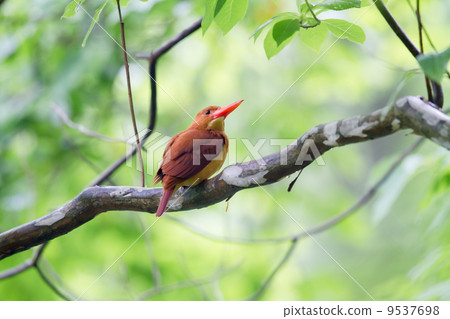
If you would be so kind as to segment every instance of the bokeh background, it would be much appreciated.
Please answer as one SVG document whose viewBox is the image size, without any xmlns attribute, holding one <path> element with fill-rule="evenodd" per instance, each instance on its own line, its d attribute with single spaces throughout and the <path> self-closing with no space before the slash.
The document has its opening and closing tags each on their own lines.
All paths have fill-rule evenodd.
<svg viewBox="0 0 450 319">
<path fill-rule="evenodd" d="M 230 200 L 228 211 L 225 202 L 199 210 L 167 214 L 151 227 L 101 278 L 96 280 L 155 220 L 154 215 L 132 212 L 107 212 L 66 235 L 51 241 L 40 264 L 57 287 L 71 296 L 92 300 L 235 300 L 250 297 L 274 274 L 273 278 L 257 300 L 370 300 L 368 293 L 376 300 L 450 300 L 450 193 L 450 158 L 448 152 L 428 141 L 406 159 L 368 204 L 341 223 L 322 233 L 301 240 L 282 267 L 274 272 L 291 245 L 290 241 L 270 242 L 259 240 L 285 237 L 302 231 L 283 210 L 288 212 L 306 229 L 332 218 L 352 205 L 382 176 L 403 150 L 420 138 L 407 130 L 378 140 L 334 149 L 323 156 L 325 165 L 312 164 L 305 169 L 290 194 L 286 189 L 294 176 L 267 187 L 241 191 Z M 126 144 L 107 142 L 84 135 L 66 125 L 51 106 L 57 105 L 75 122 L 110 137 L 129 139 L 132 134 L 121 50 L 113 40 L 120 41 L 120 32 L 114 0 L 106 6 L 99 21 L 111 37 L 96 25 L 84 48 L 80 46 L 92 20 L 81 10 L 70 19 L 60 19 L 69 1 L 36 0 L 32 2 L 6 0 L 0 8 L 0 232 L 45 215 L 73 198 L 105 168 L 126 151 Z M 246 17 L 225 37 L 214 23 L 205 35 L 197 31 L 160 59 L 157 66 L 158 96 L 157 133 L 169 137 L 186 128 L 192 121 L 178 105 L 193 116 L 206 105 L 225 105 L 240 99 L 246 100 L 227 120 L 227 134 L 233 140 L 231 162 L 253 159 L 242 138 L 255 145 L 259 139 L 282 139 L 286 145 L 315 125 L 370 112 L 386 105 L 409 70 L 419 67 L 373 6 L 362 17 L 363 8 L 344 11 L 331 16 L 357 21 L 367 34 L 363 46 L 342 39 L 330 47 L 336 38 L 330 34 L 319 53 L 295 38 L 279 55 L 267 60 L 263 48 L 263 36 L 255 42 L 248 38 L 257 27 L 278 13 L 296 10 L 295 1 L 287 0 L 250 1 Z M 204 1 L 132 1 L 123 9 L 128 50 L 131 55 L 150 52 L 203 15 Z M 19 275 L 0 281 L 0 300 L 60 300 L 33 268 Z M 450 5 L 444 1 L 422 1 L 423 22 L 439 51 L 448 48 Z M 149 86 L 146 61 L 130 61 L 133 91 L 139 129 L 145 129 L 148 120 Z M 407 33 L 417 44 L 417 27 L 414 14 L 405 1 L 391 1 L 389 7 Z M 112 178 L 116 185 L 139 185 L 140 174 L 134 161 L 121 168 Z M 423 77 L 419 73 L 404 84 L 397 96 L 426 94 Z M 164 147 L 150 147 L 144 158 L 148 161 L 146 180 L 150 187 L 154 171 L 153 159 L 159 159 Z M 0 271 L 21 263 L 33 254 L 30 250 L 0 261 Z M 261 157 L 280 150 L 267 140 L 260 149 Z M 88 1 L 83 6 L 92 16 L 103 1 Z M 445 98 L 450 99 L 449 79 L 443 81 Z M 251 125 L 270 106 L 269 111 Z"/>
</svg>

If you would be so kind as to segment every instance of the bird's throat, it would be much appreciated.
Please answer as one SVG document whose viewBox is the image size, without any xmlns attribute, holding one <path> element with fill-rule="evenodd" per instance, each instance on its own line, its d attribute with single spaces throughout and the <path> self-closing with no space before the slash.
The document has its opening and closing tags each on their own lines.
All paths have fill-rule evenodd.
<svg viewBox="0 0 450 319">
<path fill-rule="evenodd" d="M 224 117 L 220 117 L 218 118 L 213 120 L 208 123 L 207 129 L 220 131 L 224 131 Z"/>
</svg>

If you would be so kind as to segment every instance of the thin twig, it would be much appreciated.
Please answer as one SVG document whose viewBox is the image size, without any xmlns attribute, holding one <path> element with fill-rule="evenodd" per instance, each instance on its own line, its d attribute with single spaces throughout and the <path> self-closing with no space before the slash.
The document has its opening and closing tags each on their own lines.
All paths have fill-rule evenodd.
<svg viewBox="0 0 450 319">
<path fill-rule="evenodd" d="M 69 146 L 72 151 L 84 162 L 89 166 L 97 173 L 101 172 L 101 168 L 83 154 L 78 146 L 63 132 L 63 137 L 65 141 Z M 113 178 L 108 178 L 109 185 L 113 186 L 118 185 L 111 179 Z"/>
<path fill-rule="evenodd" d="M 426 25 L 425 27 L 422 23 L 422 29 L 424 34 L 427 39 L 429 44 L 433 50 L 437 53 L 438 51 L 432 40 L 430 35 L 428 31 L 427 30 Z M 410 1 L 411 0 L 407 0 L 407 2 L 410 8 L 414 13 L 415 11 L 415 10 L 413 6 Z M 448 71 L 445 72 L 445 73 L 450 80 L 450 72 Z"/>
<path fill-rule="evenodd" d="M 134 290 L 131 284 L 131 280 L 128 268 L 126 263 L 123 260 L 118 264 L 121 277 L 121 284 L 123 287 L 124 292 L 128 293 L 130 300 L 136 300 L 138 296 L 137 295 Z M 124 297 L 120 299 L 125 299 L 125 297 Z"/>
<path fill-rule="evenodd" d="M 145 59 L 149 61 L 155 60 L 167 52 L 171 49 L 177 44 L 188 36 L 190 35 L 201 27 L 201 23 L 203 18 L 198 19 L 200 20 L 195 21 L 192 25 L 188 27 L 178 34 L 172 38 L 170 39 L 159 48 L 149 55 L 141 54 L 137 54 L 136 57 L 138 58 Z"/>
<path fill-rule="evenodd" d="M 113 138 L 109 137 L 88 129 L 84 127 L 85 126 L 73 122 L 69 117 L 62 109 L 61 107 L 54 103 L 52 103 L 52 107 L 57 115 L 60 117 L 65 124 L 73 129 L 77 130 L 81 133 L 87 136 L 96 138 L 107 142 L 121 143 L 125 143 L 132 144 L 127 141 L 123 139 L 117 138 Z"/>
<path fill-rule="evenodd" d="M 107 168 L 95 179 L 87 186 L 89 187 L 96 186 L 101 184 L 108 180 L 115 171 L 126 162 L 136 153 L 137 149 L 134 147 L 132 151 L 129 152 L 123 156 L 118 160 Z"/>
<path fill-rule="evenodd" d="M 397 36 L 402 42 L 405 46 L 416 59 L 421 53 L 412 42 L 403 30 L 389 11 L 385 5 L 382 0 L 373 0 L 377 8 L 380 13 Z M 442 108 L 443 104 L 443 95 L 442 88 L 439 84 L 434 81 L 431 81 L 433 90 L 434 92 L 433 96 L 433 100 L 430 100 L 439 107 Z"/>
<path fill-rule="evenodd" d="M 178 250 L 177 253 L 178 264 L 180 265 L 184 265 L 181 269 L 181 271 L 186 278 L 194 278 L 195 274 L 190 270 L 188 260 L 183 252 L 183 250 Z M 195 287 L 199 292 L 202 297 L 204 301 L 214 300 L 209 295 L 205 286 L 209 284 L 214 280 L 214 276 L 210 276 L 210 280 L 209 281 L 202 284 L 195 285 Z M 222 266 L 219 266 L 216 271 L 216 272 L 221 269 L 222 269 Z"/>
<path fill-rule="evenodd" d="M 192 287 L 200 286 L 205 285 L 209 283 L 213 280 L 224 277 L 228 275 L 240 267 L 240 263 L 232 266 L 226 269 L 222 269 L 215 271 L 212 275 L 201 278 L 192 278 L 187 280 L 176 282 L 162 286 L 153 288 L 146 291 L 142 293 L 138 300 L 145 300 L 150 298 L 156 295 L 163 294 L 168 292 L 182 289 Z"/>
<path fill-rule="evenodd" d="M 313 28 L 321 24 L 321 20 L 318 19 L 311 6 L 308 0 L 305 0 L 305 2 L 309 10 L 313 17 L 316 21 L 316 23 L 311 25 L 305 25 L 300 22 L 300 27 L 307 29 L 308 28 Z"/>
<path fill-rule="evenodd" d="M 124 23 L 122 19 L 121 11 L 120 6 L 120 0 L 116 0 L 117 4 L 121 30 L 122 48 L 124 59 L 126 75 L 128 94 L 129 104 L 132 122 L 135 136 L 136 140 L 136 146 L 138 153 L 141 171 L 141 183 L 142 187 L 145 187 L 145 174 L 143 161 L 140 141 L 136 121 L 134 110 L 132 95 L 128 60 L 125 37 Z"/>
<path fill-rule="evenodd" d="M 412 42 L 391 14 L 385 5 L 382 0 L 373 0 L 378 10 L 383 17 L 394 32 L 414 57 L 420 56 L 420 52 Z"/>
<path fill-rule="evenodd" d="M 35 252 L 32 258 L 27 260 L 22 264 L 12 268 L 6 270 L 0 273 L 0 280 L 14 276 L 21 273 L 26 270 L 32 267 L 34 267 L 41 256 L 48 242 L 43 244 L 35 251 Z"/>
<path fill-rule="evenodd" d="M 416 0 L 416 13 L 418 28 L 419 39 L 420 51 L 423 55 L 424 52 L 423 37 L 423 26 L 421 18 L 420 7 L 420 0 Z M 428 100 L 433 101 L 432 91 L 431 84 L 429 78 L 425 75 L 424 74 L 427 92 Z"/>
<path fill-rule="evenodd" d="M 153 282 L 153 284 L 154 288 L 159 287 L 161 286 L 162 280 L 161 272 L 157 261 L 151 237 L 151 233 L 147 233 L 144 235 L 144 239 L 148 253 L 151 266 L 151 271 Z M 146 227 L 144 225 L 142 221 L 142 216 L 138 216 L 138 221 L 140 225 L 142 231 L 145 231 Z"/>
<path fill-rule="evenodd" d="M 200 28 L 202 19 L 200 19 L 190 26 L 178 34 L 148 56 L 144 55 L 138 55 L 137 57 L 146 59 L 150 61 L 149 68 L 151 92 L 150 105 L 150 117 L 148 126 L 145 134 L 142 139 L 142 143 L 143 145 L 154 130 L 156 119 L 156 111 L 157 107 L 156 100 L 156 62 L 158 58 L 168 51 L 178 43 Z M 119 168 L 133 156 L 137 152 L 137 148 L 135 146 L 132 150 L 120 158 L 106 169 L 93 181 L 88 185 L 91 186 L 100 185 L 105 181 Z"/>
<path fill-rule="evenodd" d="M 23 264 L 0 273 L 0 280 L 3 279 L 14 276 L 21 273 L 30 268 L 35 268 L 40 276 L 49 287 L 58 295 L 65 300 L 71 300 L 71 298 L 67 296 L 58 289 L 50 280 L 45 274 L 42 270 L 40 265 L 38 263 L 43 254 L 44 250 L 48 244 L 48 241 L 39 247 L 35 252 L 32 258 L 24 262 Z"/>
<path fill-rule="evenodd" d="M 153 132 L 155 125 L 157 112 L 156 114 L 157 108 L 157 96 L 156 75 L 156 65 L 157 59 L 153 60 L 149 63 L 150 85 L 150 90 L 151 94 L 150 101 L 150 109 L 148 131 L 146 135 L 145 134 L 146 138 Z"/>
<path fill-rule="evenodd" d="M 64 300 L 68 301 L 73 299 L 67 296 L 58 289 L 49 279 L 38 265 L 35 265 L 35 267 L 38 272 L 40 276 L 49 287 L 59 296 Z"/>
<path fill-rule="evenodd" d="M 298 242 L 298 239 L 292 239 L 291 244 L 285 254 L 281 260 L 270 274 L 268 277 L 260 287 L 259 289 L 245 299 L 246 300 L 257 300 L 261 297 L 272 281 L 275 276 L 283 266 L 290 258 Z"/>
<path fill-rule="evenodd" d="M 436 47 L 432 41 L 431 37 L 428 32 L 425 26 L 422 23 L 422 28 L 425 35 L 430 45 L 435 52 L 437 52 L 438 51 Z M 411 0 L 407 0 L 408 5 L 414 14 L 416 11 L 411 2 L 409 1 Z"/>
</svg>

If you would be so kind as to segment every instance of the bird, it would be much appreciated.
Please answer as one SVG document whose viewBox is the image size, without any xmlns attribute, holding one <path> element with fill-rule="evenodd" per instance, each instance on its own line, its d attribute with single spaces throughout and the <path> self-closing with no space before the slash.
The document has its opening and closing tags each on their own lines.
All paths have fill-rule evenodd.
<svg viewBox="0 0 450 319">
<path fill-rule="evenodd" d="M 180 187 L 197 185 L 206 180 L 221 168 L 228 152 L 229 144 L 228 138 L 224 131 L 224 119 L 239 106 L 244 100 L 240 100 L 224 107 L 214 106 L 209 106 L 198 112 L 192 123 L 186 130 L 179 133 L 172 137 L 164 150 L 163 157 L 156 174 L 154 178 L 154 186 L 161 181 L 163 188 L 163 193 L 155 217 L 159 217 L 165 212 L 170 198 Z"/>
</svg>

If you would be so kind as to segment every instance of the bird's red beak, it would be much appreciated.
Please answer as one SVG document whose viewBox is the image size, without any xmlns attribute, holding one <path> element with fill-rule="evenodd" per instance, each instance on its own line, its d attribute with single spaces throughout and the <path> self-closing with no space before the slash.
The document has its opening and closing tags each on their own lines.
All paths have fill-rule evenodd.
<svg viewBox="0 0 450 319">
<path fill-rule="evenodd" d="M 224 117 L 225 118 L 240 105 L 243 101 L 244 100 L 240 100 L 240 101 L 235 102 L 227 106 L 220 108 L 213 113 L 212 116 L 215 120 L 216 119 L 220 117 Z"/>
</svg>

